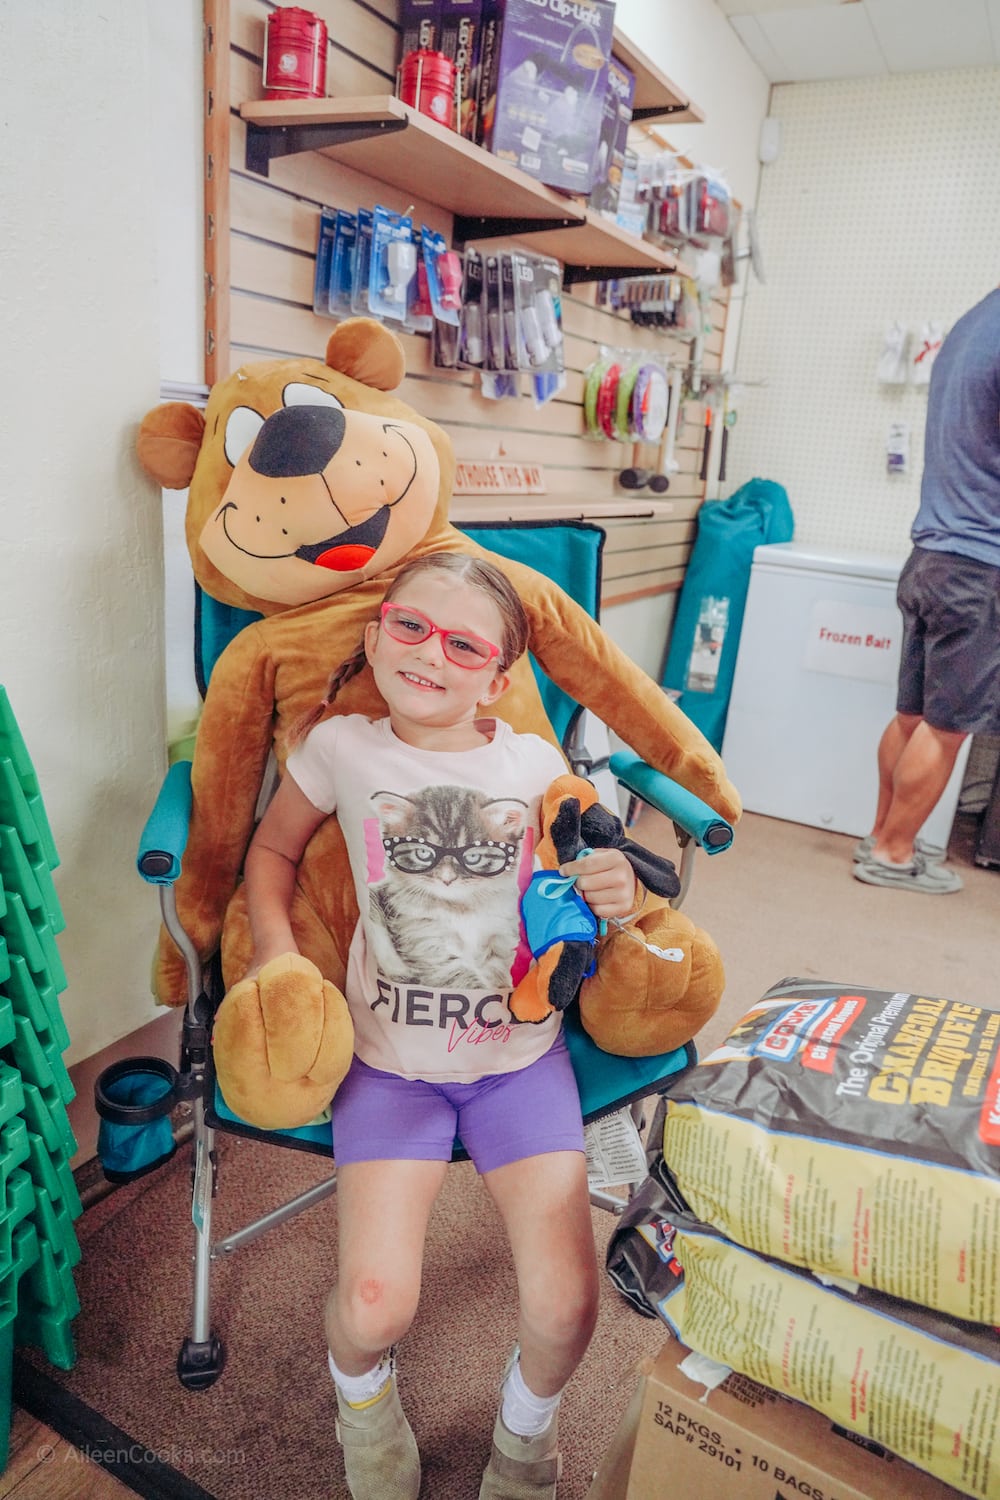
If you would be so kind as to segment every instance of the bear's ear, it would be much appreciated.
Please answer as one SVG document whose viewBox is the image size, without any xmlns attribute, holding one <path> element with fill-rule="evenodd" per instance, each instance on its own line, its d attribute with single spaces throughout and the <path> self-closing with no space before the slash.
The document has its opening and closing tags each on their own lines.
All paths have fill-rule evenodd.
<svg viewBox="0 0 1000 1500">
<path fill-rule="evenodd" d="M 393 333 L 372 318 L 354 318 L 342 322 L 331 334 L 326 351 L 326 365 L 369 387 L 383 391 L 391 391 L 401 383 L 405 373 L 405 358 L 402 346 Z"/>
<path fill-rule="evenodd" d="M 186 403 L 172 402 L 156 407 L 144 417 L 140 425 L 137 441 L 137 455 L 144 470 L 164 488 L 185 489 L 193 476 L 205 429 L 205 417 L 199 409 Z"/>
</svg>

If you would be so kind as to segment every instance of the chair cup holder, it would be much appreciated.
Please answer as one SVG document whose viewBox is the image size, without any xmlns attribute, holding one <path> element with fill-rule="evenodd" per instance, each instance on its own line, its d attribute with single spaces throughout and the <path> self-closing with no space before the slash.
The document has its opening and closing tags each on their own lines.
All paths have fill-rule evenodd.
<svg viewBox="0 0 1000 1500">
<path fill-rule="evenodd" d="M 181 1080 L 175 1068 L 165 1060 L 155 1057 L 136 1057 L 122 1060 L 103 1070 L 94 1086 L 95 1106 L 100 1119 L 97 1151 L 106 1179 L 117 1184 L 128 1182 L 153 1170 L 168 1161 L 176 1149 L 170 1115 L 182 1095 Z"/>
</svg>

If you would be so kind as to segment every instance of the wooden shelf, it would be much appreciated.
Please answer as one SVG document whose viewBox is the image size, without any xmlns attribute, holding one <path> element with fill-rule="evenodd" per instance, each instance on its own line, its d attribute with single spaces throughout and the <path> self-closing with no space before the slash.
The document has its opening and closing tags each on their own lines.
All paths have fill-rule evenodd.
<svg viewBox="0 0 1000 1500">
<path fill-rule="evenodd" d="M 247 125 L 267 134 L 268 140 L 255 139 L 254 146 L 272 157 L 314 149 L 364 174 L 409 193 L 416 191 L 453 214 L 492 218 L 501 213 L 510 218 L 582 220 L 582 209 L 571 200 L 489 154 L 446 127 L 391 96 L 247 102 L 239 110 Z M 259 170 L 251 161 L 251 143 L 248 129 L 248 169 Z M 358 139 L 349 138 L 355 127 L 364 133 Z"/>
<path fill-rule="evenodd" d="M 636 82 L 633 115 L 636 122 L 668 119 L 675 123 L 702 123 L 705 118 L 704 112 L 688 98 L 686 94 L 643 55 L 616 25 L 613 34 L 613 54 L 635 74 Z"/>
<path fill-rule="evenodd" d="M 270 159 L 312 149 L 404 192 L 418 192 L 455 216 L 455 239 L 460 241 L 529 235 L 534 248 L 565 263 L 568 283 L 617 274 L 669 272 L 677 267 L 676 256 L 628 232 L 586 207 L 582 199 L 566 196 L 542 184 L 390 95 L 349 99 L 336 98 L 246 102 L 239 111 L 247 126 L 247 168 L 266 176 Z"/>
<path fill-rule="evenodd" d="M 653 275 L 676 271 L 689 274 L 672 250 L 666 250 L 634 235 L 592 210 L 586 209 L 582 226 L 566 229 L 550 229 L 531 234 L 532 248 L 543 254 L 551 255 L 565 264 L 564 282 L 568 285 L 583 281 L 643 274 Z"/>
<path fill-rule="evenodd" d="M 630 499 L 625 497 L 602 501 L 575 502 L 541 496 L 527 497 L 519 496 L 461 497 L 455 496 L 449 506 L 449 519 L 457 524 L 479 521 L 493 522 L 531 520 L 639 520 L 672 518 L 675 505 L 669 501 Z"/>
</svg>

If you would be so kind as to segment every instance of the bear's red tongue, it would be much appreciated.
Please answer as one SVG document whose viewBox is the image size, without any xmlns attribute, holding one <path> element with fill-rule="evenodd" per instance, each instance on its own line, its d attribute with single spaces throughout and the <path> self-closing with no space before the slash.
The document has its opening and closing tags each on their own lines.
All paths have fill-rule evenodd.
<svg viewBox="0 0 1000 1500">
<path fill-rule="evenodd" d="M 354 543 L 332 547 L 314 559 L 314 564 L 335 571 L 353 571 L 359 569 L 375 555 L 375 549 L 369 546 Z"/>
</svg>

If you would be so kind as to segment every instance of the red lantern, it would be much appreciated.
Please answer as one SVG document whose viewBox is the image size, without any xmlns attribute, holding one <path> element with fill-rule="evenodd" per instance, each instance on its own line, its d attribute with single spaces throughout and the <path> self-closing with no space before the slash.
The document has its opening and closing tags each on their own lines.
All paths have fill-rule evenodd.
<svg viewBox="0 0 1000 1500">
<path fill-rule="evenodd" d="M 455 62 L 443 53 L 427 49 L 418 49 L 407 54 L 402 60 L 399 72 L 398 95 L 402 101 L 449 128 L 455 128 L 454 99 L 457 70 Z"/>
<path fill-rule="evenodd" d="M 326 82 L 327 24 L 316 14 L 295 6 L 278 7 L 268 15 L 266 24 L 263 66 L 264 91 L 266 99 L 288 99 L 324 96 Z"/>
</svg>

